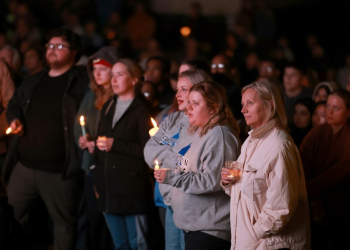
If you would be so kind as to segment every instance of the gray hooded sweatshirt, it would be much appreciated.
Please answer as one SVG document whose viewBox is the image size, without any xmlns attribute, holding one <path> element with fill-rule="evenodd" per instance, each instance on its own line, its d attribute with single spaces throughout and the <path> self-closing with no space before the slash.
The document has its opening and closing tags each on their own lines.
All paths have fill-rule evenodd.
<svg viewBox="0 0 350 250">
<path fill-rule="evenodd" d="M 238 138 L 228 126 L 216 126 L 207 132 L 201 139 L 197 131 L 194 134 L 182 133 L 179 142 L 172 149 L 173 155 L 169 153 L 163 164 L 165 168 L 180 169 L 180 171 L 168 170 L 163 183 L 172 185 L 171 202 L 171 206 L 174 212 L 173 220 L 176 226 L 181 229 L 187 231 L 200 231 L 228 241 L 230 240 L 230 199 L 222 190 L 220 185 L 221 175 L 221 169 L 224 165 L 225 161 L 232 160 L 236 160 L 240 153 L 240 143 Z"/>
<path fill-rule="evenodd" d="M 188 121 L 188 117 L 183 111 L 173 112 L 174 113 L 169 114 L 161 124 L 158 131 L 154 136 L 150 138 L 146 145 L 144 149 L 144 156 L 145 160 L 149 167 L 154 168 L 156 159 L 162 166 L 164 161 L 168 154 L 173 154 L 171 148 L 176 145 L 180 137 L 180 132 L 184 130 L 187 134 Z M 171 185 L 163 184 L 159 184 L 159 189 L 163 199 L 165 205 L 170 206 L 171 201 L 171 197 L 170 195 L 172 187 Z"/>
</svg>

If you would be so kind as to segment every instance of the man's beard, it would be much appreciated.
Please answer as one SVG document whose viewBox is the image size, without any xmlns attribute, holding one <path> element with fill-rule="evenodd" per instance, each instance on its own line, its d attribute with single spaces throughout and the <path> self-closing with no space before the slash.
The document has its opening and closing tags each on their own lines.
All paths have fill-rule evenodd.
<svg viewBox="0 0 350 250">
<path fill-rule="evenodd" d="M 49 68 L 52 69 L 59 69 L 66 66 L 71 64 L 73 63 L 69 58 L 65 58 L 65 60 L 60 60 L 62 61 L 56 60 L 58 59 L 51 60 L 51 63 L 48 58 L 46 58 L 46 62 Z"/>
</svg>

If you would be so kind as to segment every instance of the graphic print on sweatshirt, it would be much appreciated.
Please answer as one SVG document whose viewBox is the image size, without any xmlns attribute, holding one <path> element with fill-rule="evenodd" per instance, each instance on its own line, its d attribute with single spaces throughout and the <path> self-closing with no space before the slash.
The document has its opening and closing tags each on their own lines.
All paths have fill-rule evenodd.
<svg viewBox="0 0 350 250">
<path fill-rule="evenodd" d="M 174 147 L 178 140 L 179 140 L 181 128 L 178 133 L 177 132 L 174 136 L 170 137 L 166 136 L 168 135 L 163 135 L 163 136 L 160 142 L 158 143 L 161 145 L 168 145 Z"/>
<path fill-rule="evenodd" d="M 190 144 L 183 148 L 177 153 L 175 163 L 178 166 L 180 171 L 186 172 L 189 161 L 189 159 L 185 157 L 185 155 L 191 147 L 192 142 Z"/>
</svg>

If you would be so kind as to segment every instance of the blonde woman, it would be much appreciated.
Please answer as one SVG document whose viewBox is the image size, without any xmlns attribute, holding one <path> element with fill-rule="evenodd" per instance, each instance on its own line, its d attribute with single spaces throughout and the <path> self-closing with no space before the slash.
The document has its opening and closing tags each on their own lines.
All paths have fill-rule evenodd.
<svg viewBox="0 0 350 250">
<path fill-rule="evenodd" d="M 303 169 L 298 150 L 293 141 L 286 131 L 287 121 L 280 92 L 276 86 L 265 80 L 248 85 L 242 89 L 242 112 L 247 123 L 252 129 L 242 147 L 241 154 L 237 161 L 242 164 L 242 178 L 238 180 L 228 177 L 229 173 L 227 169 L 223 167 L 221 177 L 223 187 L 227 194 L 231 196 L 230 216 L 231 224 L 231 249 L 241 250 L 270 249 L 310 249 L 309 220 L 309 213 Z"/>
</svg>

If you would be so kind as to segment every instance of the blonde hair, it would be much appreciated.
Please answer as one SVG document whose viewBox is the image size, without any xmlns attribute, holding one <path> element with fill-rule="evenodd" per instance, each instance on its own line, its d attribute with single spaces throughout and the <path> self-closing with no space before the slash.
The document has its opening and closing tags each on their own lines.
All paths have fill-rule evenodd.
<svg viewBox="0 0 350 250">
<path fill-rule="evenodd" d="M 178 79 L 183 78 L 185 78 L 189 80 L 193 85 L 202 82 L 207 81 L 211 81 L 211 77 L 204 71 L 200 69 L 191 69 L 184 71 L 179 75 Z M 174 100 L 169 111 L 169 113 L 173 112 L 178 110 L 178 104 L 175 96 L 174 99 Z"/>
<path fill-rule="evenodd" d="M 287 129 L 287 119 L 281 93 L 277 86 L 268 81 L 264 80 L 260 81 L 254 82 L 246 86 L 242 89 L 241 94 L 243 95 L 245 91 L 249 89 L 253 89 L 258 92 L 264 106 L 265 106 L 266 112 L 267 121 L 274 119 L 278 120 L 277 121 L 276 125 L 283 129 Z M 271 103 L 272 100 L 272 105 Z M 272 106 L 273 103 L 273 108 Z"/>
<path fill-rule="evenodd" d="M 201 94 L 205 101 L 208 107 L 212 109 L 213 113 L 210 118 L 207 124 L 205 124 L 199 133 L 200 138 L 207 133 L 211 129 L 216 126 L 223 125 L 227 125 L 233 129 L 238 136 L 240 131 L 237 122 L 232 113 L 228 105 L 226 100 L 226 96 L 224 88 L 220 84 L 213 82 L 202 82 L 192 86 L 189 92 L 195 91 Z M 198 130 L 198 126 L 194 126 L 190 124 L 188 131 L 189 133 L 193 133 Z"/>
<path fill-rule="evenodd" d="M 188 69 L 190 70 L 183 71 L 179 76 L 179 78 L 187 78 L 193 85 L 196 84 L 206 81 L 210 81 L 212 80 L 210 76 L 204 71 L 200 69 Z"/>
</svg>

